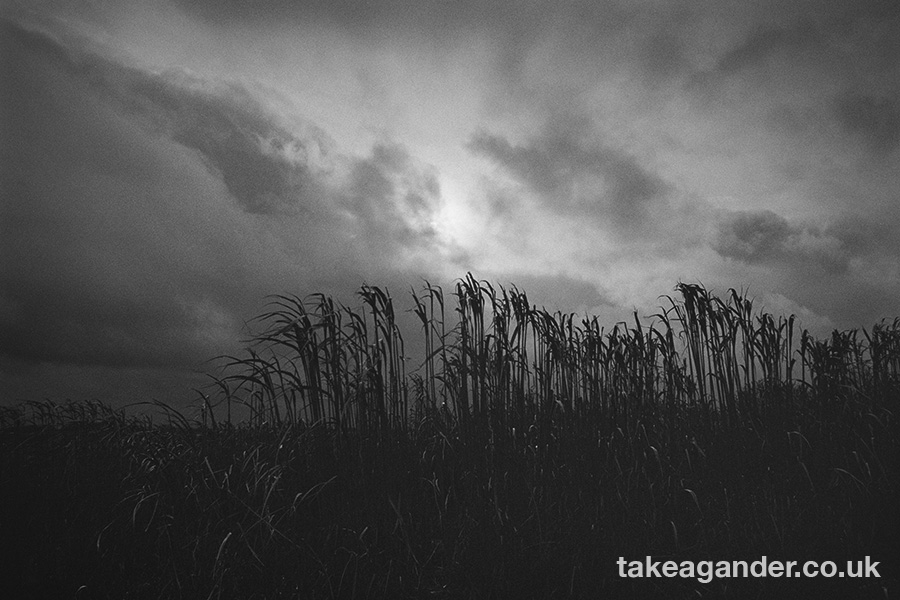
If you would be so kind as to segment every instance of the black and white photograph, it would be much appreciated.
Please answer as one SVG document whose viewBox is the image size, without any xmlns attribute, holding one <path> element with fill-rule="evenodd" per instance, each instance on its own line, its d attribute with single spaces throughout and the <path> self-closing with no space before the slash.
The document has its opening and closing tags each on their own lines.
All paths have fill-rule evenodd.
<svg viewBox="0 0 900 600">
<path fill-rule="evenodd" d="M 589 599 L 900 598 L 900 2 L 882 0 L 0 0 L 0 548 L 0 596 L 27 599 Z"/>
</svg>

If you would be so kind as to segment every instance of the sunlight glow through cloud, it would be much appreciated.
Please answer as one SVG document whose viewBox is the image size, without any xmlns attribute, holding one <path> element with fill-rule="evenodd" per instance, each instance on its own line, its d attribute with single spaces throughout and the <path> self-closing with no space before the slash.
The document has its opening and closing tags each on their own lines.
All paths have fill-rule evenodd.
<svg viewBox="0 0 900 600">
<path fill-rule="evenodd" d="M 0 176 L 0 328 L 10 341 L 0 351 L 12 360 L 44 365 L 147 366 L 196 371 L 211 354 L 228 349 L 267 294 L 326 292 L 349 296 L 362 281 L 404 290 L 428 277 L 446 285 L 469 271 L 501 283 L 532 282 L 536 298 L 555 298 L 567 307 L 650 314 L 678 281 L 701 281 L 715 291 L 748 287 L 816 327 L 858 327 L 898 312 L 900 224 L 900 12 L 878 2 L 836 3 L 573 2 L 549 7 L 532 3 L 344 2 L 306 3 L 272 0 L 255 3 L 163 0 L 156 2 L 7 2 L 0 6 L 6 81 L 0 94 L 5 139 Z M 106 331 L 105 345 L 79 350 L 96 326 Z M 142 352 L 134 341 L 156 329 L 163 333 Z"/>
</svg>

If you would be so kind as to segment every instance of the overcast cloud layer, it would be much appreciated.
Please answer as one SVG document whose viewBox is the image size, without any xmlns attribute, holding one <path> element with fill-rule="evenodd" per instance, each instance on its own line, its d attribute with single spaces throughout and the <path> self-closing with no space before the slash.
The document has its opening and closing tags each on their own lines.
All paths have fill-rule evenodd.
<svg viewBox="0 0 900 600">
<path fill-rule="evenodd" d="M 771 311 L 793 313 L 816 331 L 863 326 L 900 314 L 900 15 L 895 2 L 405 2 L 182 1 L 177 2 L 5 3 L 0 14 L 0 78 L 0 387 L 8 400 L 91 396 L 117 402 L 155 398 L 186 403 L 215 355 L 236 351 L 248 319 L 261 311 L 267 294 L 326 292 L 353 305 L 352 292 L 363 282 L 387 285 L 397 297 L 426 277 L 445 284 L 470 271 L 497 284 L 514 283 L 550 309 L 595 313 L 614 322 L 636 309 L 649 315 L 678 281 L 700 281 L 715 290 L 746 289 Z"/>
</svg>

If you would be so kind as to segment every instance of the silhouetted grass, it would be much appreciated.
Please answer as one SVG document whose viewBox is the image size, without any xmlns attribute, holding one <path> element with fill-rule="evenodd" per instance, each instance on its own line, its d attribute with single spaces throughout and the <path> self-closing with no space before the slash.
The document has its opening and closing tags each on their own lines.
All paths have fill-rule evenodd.
<svg viewBox="0 0 900 600">
<path fill-rule="evenodd" d="M 135 598 L 544 598 L 661 597 L 674 598 L 818 597 L 892 598 L 898 590 L 900 453 L 896 412 L 900 387 L 900 322 L 882 323 L 867 331 L 836 333 L 822 342 L 796 327 L 794 319 L 754 313 L 751 301 L 732 290 L 723 301 L 699 286 L 681 284 L 656 316 L 603 328 L 595 319 L 538 310 L 520 290 L 497 288 L 467 276 L 449 297 L 430 284 L 413 296 L 412 310 L 421 324 L 421 355 L 410 361 L 390 294 L 376 287 L 362 287 L 360 310 L 346 308 L 323 296 L 275 298 L 245 356 L 224 358 L 224 371 L 204 397 L 196 421 L 159 404 L 163 420 L 128 418 L 99 404 L 28 404 L 0 414 L 0 535 L 13 554 L 5 563 L 7 589 L 22 597 Z M 859 560 L 868 555 L 881 562 L 882 579 L 629 580 L 617 577 L 616 559 L 642 560 L 646 554 L 662 560 Z"/>
</svg>

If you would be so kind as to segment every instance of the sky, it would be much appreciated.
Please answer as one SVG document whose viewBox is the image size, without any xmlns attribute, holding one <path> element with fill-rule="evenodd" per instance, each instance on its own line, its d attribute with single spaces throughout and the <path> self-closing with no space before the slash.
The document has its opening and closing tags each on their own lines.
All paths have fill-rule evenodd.
<svg viewBox="0 0 900 600">
<path fill-rule="evenodd" d="M 48 1 L 0 2 L 0 401 L 97 398 L 114 404 L 155 399 L 178 404 L 194 400 L 219 354 L 238 353 L 270 295 L 327 293 L 353 307 L 361 283 L 387 287 L 401 307 L 423 279 L 447 286 L 468 272 L 499 285 L 515 284 L 547 310 L 597 315 L 610 322 L 654 313 L 679 281 L 700 282 L 717 294 L 744 289 L 763 310 L 793 315 L 815 332 L 864 327 L 900 313 L 900 4 L 893 1 L 600 1 L 256 0 Z"/>
</svg>

